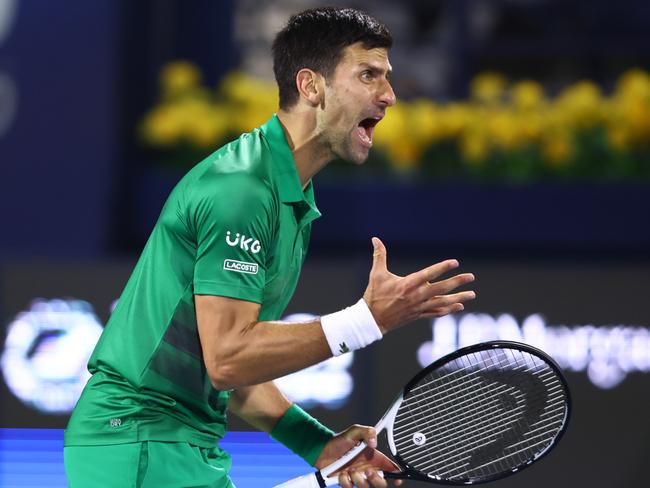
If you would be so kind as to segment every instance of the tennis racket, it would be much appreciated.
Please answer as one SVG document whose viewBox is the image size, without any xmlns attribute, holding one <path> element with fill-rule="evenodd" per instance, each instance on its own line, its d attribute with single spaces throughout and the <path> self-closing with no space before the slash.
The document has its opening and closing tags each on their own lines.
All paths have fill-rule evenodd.
<svg viewBox="0 0 650 488">
<path fill-rule="evenodd" d="M 376 426 L 377 433 L 385 430 L 389 449 L 401 471 L 383 473 L 386 478 L 418 480 L 444 484 L 461 485 L 484 483 L 514 474 L 542 458 L 557 444 L 567 427 L 571 405 L 567 383 L 555 362 L 543 352 L 531 346 L 515 342 L 495 341 L 466 347 L 436 361 L 418 373 L 403 389 Z M 275 488 L 321 488 L 338 484 L 338 476 L 330 477 L 358 455 L 367 445 L 362 442 L 332 464 L 318 471 L 281 484 Z"/>
</svg>

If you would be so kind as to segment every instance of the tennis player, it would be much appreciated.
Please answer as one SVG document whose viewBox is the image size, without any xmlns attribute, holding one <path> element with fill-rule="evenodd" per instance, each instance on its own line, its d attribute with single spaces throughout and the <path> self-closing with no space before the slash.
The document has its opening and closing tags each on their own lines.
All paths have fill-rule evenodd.
<svg viewBox="0 0 650 488">
<path fill-rule="evenodd" d="M 393 40 L 387 28 L 372 17 L 352 9 L 319 8 L 294 15 L 273 42 L 274 68 L 280 95 L 280 110 L 264 125 L 221 148 L 192 169 L 173 190 L 88 364 L 92 375 L 72 415 L 65 436 L 65 466 L 71 488 L 132 487 L 233 487 L 228 475 L 231 458 L 217 446 L 226 431 L 227 409 L 282 442 L 312 465 L 322 468 L 363 439 L 371 446 L 339 475 L 342 487 L 386 487 L 377 470 L 394 470 L 392 462 L 376 450 L 376 433 L 372 427 L 354 426 L 337 435 L 285 398 L 271 380 L 349 351 L 362 348 L 408 321 L 460 311 L 474 292 L 451 292 L 474 279 L 469 273 L 435 281 L 459 264 L 454 260 L 444 261 L 402 278 L 387 271 L 385 244 L 373 237 L 373 263 L 366 292 L 353 306 L 306 323 L 278 323 L 294 291 L 307 249 L 312 221 L 320 216 L 314 201 L 311 178 L 335 157 L 362 165 L 372 145 L 374 127 L 396 101 L 389 79 L 391 68 L 387 54 Z"/>
</svg>

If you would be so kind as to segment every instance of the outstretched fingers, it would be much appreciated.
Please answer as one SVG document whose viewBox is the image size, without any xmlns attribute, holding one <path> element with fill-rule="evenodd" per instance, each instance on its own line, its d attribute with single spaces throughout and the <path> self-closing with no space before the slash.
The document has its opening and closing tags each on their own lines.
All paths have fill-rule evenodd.
<svg viewBox="0 0 650 488">
<path fill-rule="evenodd" d="M 452 293 L 458 288 L 474 281 L 474 274 L 464 273 L 436 281 L 442 275 L 459 267 L 459 262 L 455 259 L 450 259 L 440 262 L 404 277 L 396 275 L 388 271 L 386 261 L 386 248 L 378 238 L 373 237 L 373 264 L 370 274 L 368 284 L 363 297 L 383 335 L 408 322 L 422 317 L 437 316 L 462 311 L 464 302 L 475 297 L 474 292 Z"/>
<path fill-rule="evenodd" d="M 432 282 L 426 282 L 426 284 L 420 288 L 422 294 L 422 298 L 426 299 L 440 295 L 444 295 L 466 284 L 473 282 L 476 279 L 472 273 L 463 273 L 441 281 L 430 283 Z"/>
<path fill-rule="evenodd" d="M 407 279 L 417 285 L 432 281 L 447 272 L 451 271 L 459 266 L 459 262 L 455 259 L 449 259 L 430 266 L 414 273 L 408 276 Z"/>
<path fill-rule="evenodd" d="M 460 312 L 464 310 L 464 303 L 471 300 L 475 299 L 476 295 L 474 291 L 466 291 L 448 295 L 435 296 L 425 301 L 421 306 L 420 317 L 424 318 L 433 317 L 438 317 L 452 313 Z"/>
</svg>

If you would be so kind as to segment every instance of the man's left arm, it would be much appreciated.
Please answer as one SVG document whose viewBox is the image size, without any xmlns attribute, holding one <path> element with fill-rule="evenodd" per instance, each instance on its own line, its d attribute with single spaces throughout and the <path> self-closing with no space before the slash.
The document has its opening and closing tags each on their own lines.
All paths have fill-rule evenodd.
<svg viewBox="0 0 650 488">
<path fill-rule="evenodd" d="M 342 432 L 333 436 L 324 446 L 313 464 L 316 468 L 320 469 L 330 464 L 362 440 L 370 446 L 365 450 L 339 475 L 340 485 L 345 488 L 356 486 L 362 487 L 371 486 L 375 488 L 383 488 L 387 486 L 386 481 L 377 472 L 397 469 L 396 465 L 379 451 L 373 448 L 377 445 L 376 433 L 373 427 L 354 425 Z M 272 381 L 247 387 L 239 388 L 232 393 L 229 404 L 229 409 L 252 426 L 264 432 L 271 433 L 281 420 L 285 420 L 285 416 L 289 414 L 292 404 L 282 393 Z M 304 427 L 310 429 L 317 420 L 307 418 Z M 402 484 L 398 480 L 395 485 Z"/>
<path fill-rule="evenodd" d="M 247 387 L 239 388 L 233 391 L 229 403 L 229 410 L 230 410 L 249 424 L 259 430 L 269 433 L 271 432 L 279 420 L 285 413 L 292 404 L 282 393 L 272 381 Z"/>
</svg>

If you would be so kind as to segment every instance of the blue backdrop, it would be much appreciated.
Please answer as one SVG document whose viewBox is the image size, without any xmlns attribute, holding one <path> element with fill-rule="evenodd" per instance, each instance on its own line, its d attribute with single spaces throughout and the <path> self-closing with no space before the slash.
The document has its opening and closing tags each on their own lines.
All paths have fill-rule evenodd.
<svg viewBox="0 0 650 488">
<path fill-rule="evenodd" d="M 63 462 L 63 431 L 55 429 L 0 429 L 0 485 L 4 488 L 63 488 L 67 486 Z M 229 432 L 219 445 L 233 455 L 234 460 L 231 476 L 237 488 L 253 488 L 268 487 L 309 472 L 309 465 L 282 445 L 269 438 L 268 434 L 253 432 Z"/>
<path fill-rule="evenodd" d="M 104 224 L 109 216 L 113 172 L 111 168 L 117 149 L 118 92 L 115 80 L 118 60 L 118 42 L 120 30 L 119 3 L 106 0 L 91 2 L 72 0 L 63 5 L 56 2 L 13 2 L 13 14 L 5 12 L 5 22 L 9 23 L 4 41 L 0 43 L 0 71 L 13 85 L 15 113 L 4 133 L 0 133 L 0 206 L 3 210 L 2 235 L 0 251 L 6 254 L 73 255 L 96 254 L 105 249 L 107 228 Z"/>
</svg>

